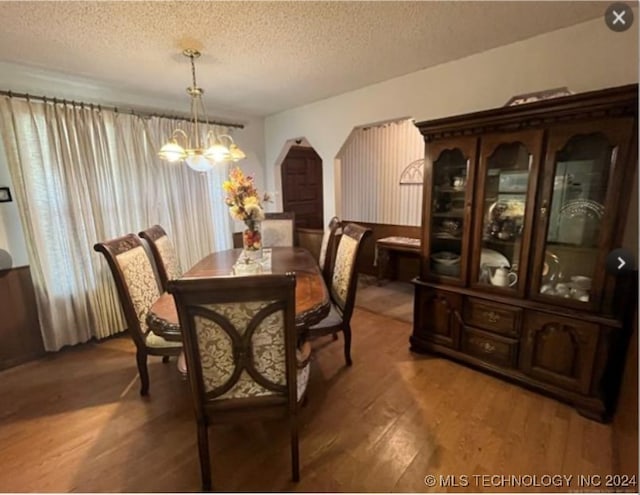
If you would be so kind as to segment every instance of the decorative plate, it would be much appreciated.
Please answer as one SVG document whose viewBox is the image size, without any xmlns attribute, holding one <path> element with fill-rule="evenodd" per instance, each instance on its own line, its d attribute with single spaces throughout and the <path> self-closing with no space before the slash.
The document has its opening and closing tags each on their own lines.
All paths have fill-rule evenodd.
<svg viewBox="0 0 640 495">
<path fill-rule="evenodd" d="M 566 202 L 561 208 L 558 217 L 558 241 L 564 243 L 585 246 L 593 246 L 597 244 L 597 240 L 600 233 L 600 228 L 601 220 L 604 214 L 604 206 L 596 201 L 581 199 Z"/>
<path fill-rule="evenodd" d="M 447 251 L 442 251 L 431 254 L 431 258 L 434 262 L 445 265 L 452 265 L 460 263 L 460 255 Z"/>
<path fill-rule="evenodd" d="M 510 268 L 511 265 L 508 259 L 501 253 L 497 251 L 489 249 L 483 248 L 481 252 L 481 258 L 480 265 L 486 265 L 490 267 L 505 267 Z"/>
<path fill-rule="evenodd" d="M 509 219 L 519 219 L 523 217 L 525 210 L 525 203 L 521 201 L 511 200 L 507 201 L 499 201 L 492 204 L 488 210 L 488 222 Z"/>
<path fill-rule="evenodd" d="M 578 199 L 569 201 L 562 206 L 560 210 L 560 215 L 570 218 L 581 217 L 588 217 L 600 220 L 604 214 L 605 208 L 601 203 L 592 200 L 584 199 Z"/>
</svg>

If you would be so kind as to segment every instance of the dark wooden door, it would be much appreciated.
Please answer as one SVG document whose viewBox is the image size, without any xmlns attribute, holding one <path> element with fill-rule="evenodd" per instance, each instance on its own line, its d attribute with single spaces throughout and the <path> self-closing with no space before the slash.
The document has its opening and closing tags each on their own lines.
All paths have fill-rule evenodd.
<svg viewBox="0 0 640 495">
<path fill-rule="evenodd" d="M 311 148 L 294 146 L 289 151 L 281 167 L 281 176 L 283 196 L 283 210 L 295 212 L 296 227 L 319 229 L 324 229 L 323 205 L 322 158 Z"/>
</svg>

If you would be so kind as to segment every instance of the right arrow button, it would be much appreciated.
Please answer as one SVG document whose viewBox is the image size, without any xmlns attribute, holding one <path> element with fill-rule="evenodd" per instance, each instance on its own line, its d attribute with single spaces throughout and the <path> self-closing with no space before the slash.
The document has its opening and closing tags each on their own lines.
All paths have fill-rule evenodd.
<svg viewBox="0 0 640 495">
<path fill-rule="evenodd" d="M 613 275 L 618 275 L 625 272 L 634 270 L 635 262 L 633 254 L 628 250 L 622 248 L 618 248 L 609 253 L 606 260 L 606 266 L 607 272 Z"/>
</svg>

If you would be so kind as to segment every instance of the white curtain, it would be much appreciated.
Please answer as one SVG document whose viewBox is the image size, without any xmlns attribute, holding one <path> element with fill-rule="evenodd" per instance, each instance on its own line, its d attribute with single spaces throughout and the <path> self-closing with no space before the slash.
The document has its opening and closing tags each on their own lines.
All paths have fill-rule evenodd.
<svg viewBox="0 0 640 495">
<path fill-rule="evenodd" d="M 230 221 L 223 199 L 222 182 L 227 174 L 227 166 L 201 175 L 182 164 L 169 164 L 156 158 L 156 151 L 174 128 L 186 124 L 162 118 L 146 118 L 93 107 L 1 97 L 0 102 L 0 129 L 25 235 L 45 349 L 52 351 L 96 337 L 102 338 L 121 331 L 126 327 L 111 274 L 102 255 L 92 250 L 95 243 L 142 230 L 159 223 L 168 233 L 175 244 L 182 266 L 189 267 L 209 252 L 232 247 Z"/>
<path fill-rule="evenodd" d="M 417 160 L 424 158 L 424 141 L 419 131 L 411 120 L 403 120 L 355 129 L 337 156 L 340 160 L 341 206 L 341 217 L 348 220 L 375 223 L 419 226 L 421 222 L 422 184 L 400 185 L 400 177 L 407 166 Z"/>
</svg>

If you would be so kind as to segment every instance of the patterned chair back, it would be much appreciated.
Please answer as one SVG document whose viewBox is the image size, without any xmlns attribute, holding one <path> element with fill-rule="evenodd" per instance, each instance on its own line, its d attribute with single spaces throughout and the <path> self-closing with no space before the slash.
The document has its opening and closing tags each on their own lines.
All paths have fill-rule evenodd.
<svg viewBox="0 0 640 495">
<path fill-rule="evenodd" d="M 337 216 L 333 216 L 330 221 L 327 228 L 325 228 L 322 239 L 318 263 L 326 283 L 330 283 L 330 279 L 333 269 L 333 265 L 335 260 L 336 244 L 336 240 L 337 236 L 341 235 L 341 221 Z"/>
<path fill-rule="evenodd" d="M 293 247 L 295 239 L 295 212 L 282 212 L 280 213 L 266 213 L 261 225 L 262 233 L 262 245 L 267 248 L 272 247 Z"/>
<path fill-rule="evenodd" d="M 153 268 L 147 252 L 138 237 L 133 234 L 128 235 L 108 241 L 95 244 L 94 249 L 105 256 L 114 279 L 129 331 L 136 345 L 140 349 L 145 347 L 145 337 L 147 330 L 146 318 L 150 308 L 160 295 L 157 282 Z"/>
<path fill-rule="evenodd" d="M 148 244 L 154 259 L 160 280 L 162 290 L 166 292 L 168 281 L 180 278 L 183 273 L 173 244 L 163 228 L 159 224 L 154 226 L 139 233 L 139 236 L 145 240 Z"/>
<path fill-rule="evenodd" d="M 364 238 L 371 232 L 370 229 L 354 223 L 349 223 L 342 230 L 342 235 L 339 242 L 335 257 L 335 261 L 331 278 L 330 293 L 332 300 L 342 313 L 343 320 L 349 321 L 354 307 L 357 282 L 357 264 L 362 245 Z"/>
<path fill-rule="evenodd" d="M 169 281 L 168 290 L 175 298 L 182 333 L 198 433 L 198 445 L 203 491 L 210 491 L 212 486 L 208 426 L 215 423 L 239 422 L 284 416 L 288 418 L 290 428 L 292 477 L 295 482 L 299 480 L 298 412 L 299 402 L 304 396 L 309 374 L 309 362 L 298 367 L 296 356 L 297 332 L 295 325 L 295 290 L 296 280 L 294 274 L 269 274 L 249 276 L 197 278 L 185 278 Z"/>
<path fill-rule="evenodd" d="M 278 401 L 283 405 L 297 401 L 298 390 L 297 386 L 295 308 L 295 274 L 269 275 L 181 279 L 169 282 L 169 289 L 176 301 L 184 343 L 190 380 L 197 407 L 202 414 L 206 406 L 226 399 L 268 399 Z"/>
</svg>

